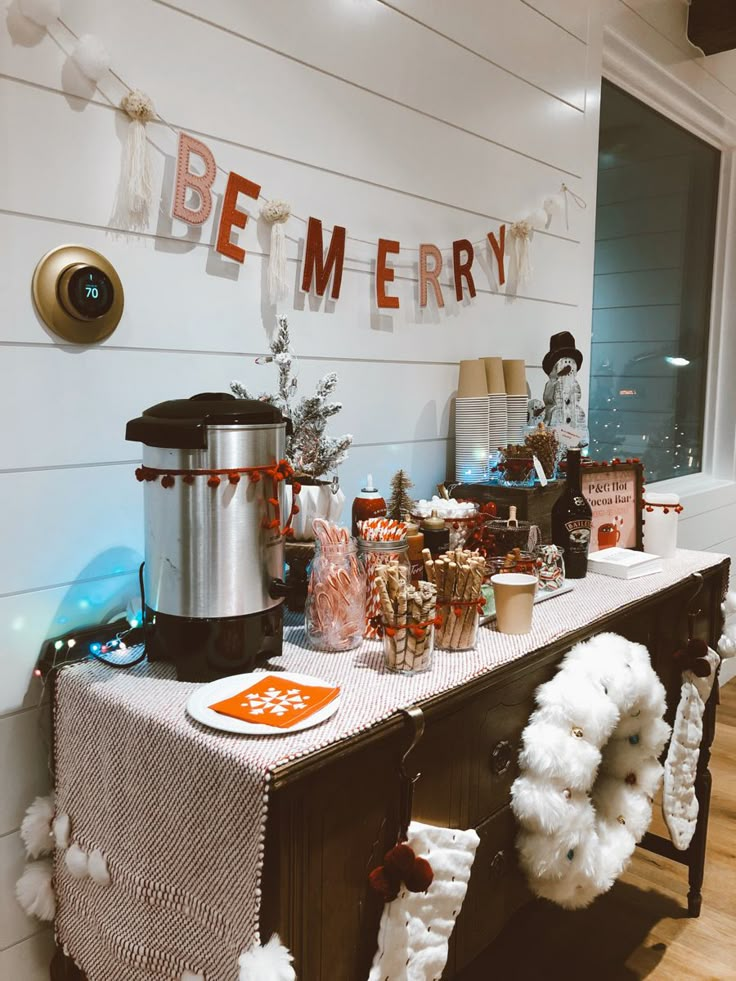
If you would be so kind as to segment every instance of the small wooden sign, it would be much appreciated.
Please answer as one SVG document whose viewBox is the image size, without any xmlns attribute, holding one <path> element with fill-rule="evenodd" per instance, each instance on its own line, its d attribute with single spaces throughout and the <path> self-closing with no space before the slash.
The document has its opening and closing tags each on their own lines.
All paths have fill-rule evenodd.
<svg viewBox="0 0 736 981">
<path fill-rule="evenodd" d="M 589 549 L 591 553 L 601 549 L 615 546 L 642 550 L 642 509 L 643 469 L 641 462 L 625 462 L 584 464 L 581 470 L 581 481 L 583 494 L 590 504 L 593 512 L 590 545 Z"/>
</svg>

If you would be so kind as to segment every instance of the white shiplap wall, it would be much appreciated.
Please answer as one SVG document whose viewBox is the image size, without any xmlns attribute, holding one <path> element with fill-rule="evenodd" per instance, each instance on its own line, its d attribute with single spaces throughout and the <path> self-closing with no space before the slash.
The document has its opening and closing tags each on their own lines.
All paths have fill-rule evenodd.
<svg viewBox="0 0 736 981">
<path fill-rule="evenodd" d="M 285 197 L 303 219 L 312 214 L 360 239 L 396 238 L 409 248 L 428 240 L 446 248 L 458 236 L 480 241 L 500 223 L 522 216 L 567 180 L 592 206 L 536 237 L 535 274 L 524 295 L 512 303 L 495 291 L 485 250 L 477 257 L 475 301 L 458 304 L 448 289 L 444 311 L 418 308 L 415 253 L 401 253 L 395 286 L 402 307 L 392 315 L 377 311 L 373 299 L 374 248 L 349 241 L 341 298 L 335 303 L 304 297 L 297 289 L 305 225 L 294 219 L 288 225 L 289 269 L 294 289 L 286 303 L 305 392 L 327 370 L 337 370 L 344 409 L 334 428 L 355 434 L 355 446 L 340 476 L 349 499 L 369 469 L 383 488 L 399 465 L 409 470 L 421 495 L 446 475 L 451 400 L 459 358 L 498 354 L 527 359 L 534 389 L 542 387 L 541 360 L 551 333 L 569 328 L 586 354 L 589 346 L 600 30 L 589 48 L 587 9 L 568 24 L 565 3 L 467 0 L 312 0 L 308 3 L 217 0 L 64 0 L 64 20 L 76 33 L 91 32 L 104 39 L 120 77 L 149 93 L 170 124 L 204 138 L 221 166 L 262 184 L 265 196 Z M 29 680 L 43 638 L 110 614 L 133 593 L 141 549 L 141 493 L 131 473 L 139 448 L 124 442 L 125 421 L 158 400 L 225 388 L 234 377 L 261 389 L 273 385 L 271 370 L 253 365 L 276 321 L 263 297 L 269 235 L 253 214 L 241 239 L 249 255 L 241 267 L 213 252 L 213 219 L 197 230 L 169 218 L 176 135 L 160 122 L 150 126 L 158 213 L 144 236 L 117 232 L 109 227 L 125 125 L 115 107 L 124 91 L 112 75 L 91 90 L 68 59 L 73 38 L 58 24 L 46 35 L 25 22 L 12 2 L 0 24 L 0 120 L 4 134 L 0 196 L 3 384 L 0 388 L 4 451 L 0 474 L 3 556 L 0 581 L 0 977 L 42 978 L 49 935 L 17 911 L 11 894 L 22 856 L 17 831 L 23 808 L 45 784 L 45 752 L 35 707 L 41 694 Z M 118 269 L 126 290 L 124 319 L 109 341 L 88 350 L 60 344 L 39 324 L 28 295 L 32 270 L 45 251 L 64 242 L 83 243 L 106 254 Z M 214 188 L 218 205 L 226 182 L 220 174 Z"/>
<path fill-rule="evenodd" d="M 445 475 L 450 405 L 458 359 L 493 354 L 527 358 L 533 388 L 541 388 L 541 361 L 550 333 L 569 328 L 587 356 L 589 349 L 602 17 L 680 79 L 736 118 L 736 95 L 683 48 L 677 24 L 684 6 L 676 0 L 497 0 L 311 0 L 307 3 L 216 0 L 64 0 L 64 19 L 71 28 L 103 37 L 120 77 L 150 93 L 167 121 L 206 140 L 220 164 L 262 184 L 266 196 L 286 197 L 303 219 L 311 213 L 359 238 L 392 237 L 411 247 L 428 240 L 447 247 L 456 236 L 478 241 L 499 222 L 521 216 L 565 180 L 589 202 L 586 213 L 572 209 L 569 230 L 559 222 L 534 242 L 534 280 L 513 304 L 492 289 L 487 258 L 479 256 L 476 300 L 458 305 L 447 291 L 445 311 L 419 310 L 413 254 L 401 254 L 395 284 L 402 308 L 392 315 L 377 312 L 372 297 L 372 248 L 349 241 L 341 299 L 336 304 L 303 297 L 297 288 L 304 224 L 289 223 L 289 266 L 295 288 L 287 303 L 305 391 L 325 370 L 338 370 L 344 410 L 335 429 L 354 432 L 357 442 L 340 476 L 349 498 L 369 468 L 384 488 L 396 467 L 406 466 L 423 494 Z M 109 227 L 125 124 L 114 107 L 124 91 L 113 76 L 91 90 L 68 60 L 73 38 L 59 25 L 47 36 L 21 19 L 15 0 L 6 6 L 0 27 L 0 125 L 4 134 L 0 194 L 3 383 L 0 396 L 5 451 L 0 472 L 3 558 L 0 583 L 0 977 L 29 981 L 44 977 L 50 936 L 16 910 L 11 891 L 22 858 L 17 829 L 24 806 L 45 783 L 45 752 L 35 709 L 41 694 L 29 680 L 42 638 L 113 613 L 133 593 L 141 549 L 141 498 L 131 472 L 138 448 L 123 442 L 124 422 L 154 401 L 222 387 L 237 377 L 256 387 L 271 387 L 270 369 L 253 366 L 276 319 L 262 299 L 269 237 L 253 215 L 241 239 L 249 255 L 240 267 L 212 252 L 213 221 L 196 231 L 169 218 L 175 135 L 161 123 L 150 126 L 159 212 L 146 235 L 119 233 Z M 67 241 L 102 250 L 118 268 L 126 289 L 126 313 L 116 333 L 101 346 L 86 350 L 59 344 L 39 324 L 28 296 L 32 269 L 43 252 Z M 719 545 L 736 553 L 736 494 L 716 487 L 722 520 L 711 521 L 707 508 L 691 510 L 693 545 Z M 225 185 L 221 175 L 215 186 L 218 203 Z"/>
</svg>

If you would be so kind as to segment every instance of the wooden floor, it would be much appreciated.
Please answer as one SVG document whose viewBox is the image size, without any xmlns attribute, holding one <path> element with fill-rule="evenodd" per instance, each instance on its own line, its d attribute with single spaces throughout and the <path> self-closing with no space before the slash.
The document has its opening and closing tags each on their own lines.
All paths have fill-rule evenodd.
<svg viewBox="0 0 736 981">
<path fill-rule="evenodd" d="M 736 679 L 723 688 L 711 765 L 713 784 L 708 849 L 701 917 L 692 920 L 686 915 L 687 869 L 638 848 L 626 875 L 606 896 L 599 898 L 588 910 L 569 912 L 540 901 L 521 910 L 485 955 L 461 976 L 460 981 L 614 981 L 647 978 L 656 981 L 689 981 L 696 978 L 712 981 L 736 981 Z M 651 830 L 666 834 L 659 812 Z"/>
</svg>

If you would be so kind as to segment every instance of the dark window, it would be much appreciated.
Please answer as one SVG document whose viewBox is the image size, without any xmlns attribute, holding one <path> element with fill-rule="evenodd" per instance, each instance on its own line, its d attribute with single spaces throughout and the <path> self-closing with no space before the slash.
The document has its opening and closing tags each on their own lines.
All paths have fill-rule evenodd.
<svg viewBox="0 0 736 981">
<path fill-rule="evenodd" d="M 719 151 L 605 80 L 601 97 L 590 398 L 590 456 L 594 459 L 641 457 L 649 482 L 701 471 L 712 275 L 720 160 Z"/>
</svg>

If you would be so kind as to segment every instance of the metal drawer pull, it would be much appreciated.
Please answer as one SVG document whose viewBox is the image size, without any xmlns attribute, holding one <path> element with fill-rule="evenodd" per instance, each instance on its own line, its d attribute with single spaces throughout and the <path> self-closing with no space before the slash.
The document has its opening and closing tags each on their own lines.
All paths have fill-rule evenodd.
<svg viewBox="0 0 736 981">
<path fill-rule="evenodd" d="M 491 754 L 491 768 L 493 773 L 498 776 L 504 774 L 510 767 L 513 757 L 512 745 L 507 740 L 501 740 L 494 748 Z"/>
<path fill-rule="evenodd" d="M 494 856 L 490 864 L 490 874 L 492 878 L 499 878 L 504 873 L 506 866 L 506 859 L 504 851 L 500 849 Z"/>
</svg>

